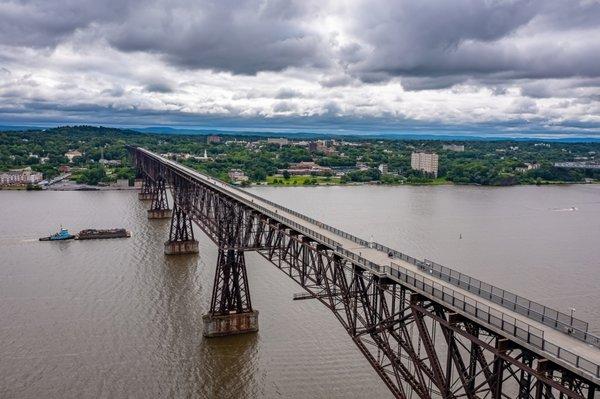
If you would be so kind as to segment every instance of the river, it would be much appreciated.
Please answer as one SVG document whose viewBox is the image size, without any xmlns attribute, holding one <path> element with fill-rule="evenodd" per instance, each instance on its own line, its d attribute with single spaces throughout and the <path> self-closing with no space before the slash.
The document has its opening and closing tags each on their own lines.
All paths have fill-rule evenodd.
<svg viewBox="0 0 600 399">
<path fill-rule="evenodd" d="M 252 305 L 259 310 L 260 331 L 253 335 L 206 340 L 201 336 L 202 318 L 209 305 L 217 248 L 196 228 L 201 250 L 198 256 L 164 257 L 162 245 L 168 233 L 168 221 L 147 221 L 146 204 L 138 201 L 135 192 L 26 192 L 0 191 L 0 398 L 161 397 L 240 398 L 380 398 L 392 397 L 332 315 L 316 301 L 292 301 L 292 295 L 302 290 L 257 254 L 247 254 Z M 590 322 L 592 330 L 600 333 L 600 186 L 596 185 L 491 188 L 442 186 L 438 187 L 257 187 L 249 190 L 367 239 L 372 239 L 417 257 L 428 258 L 568 313 L 573 306 L 576 316 Z M 125 227 L 133 232 L 130 239 L 54 243 L 37 241 L 37 237 L 57 231 L 61 224 L 75 232 L 85 228 Z"/>
</svg>

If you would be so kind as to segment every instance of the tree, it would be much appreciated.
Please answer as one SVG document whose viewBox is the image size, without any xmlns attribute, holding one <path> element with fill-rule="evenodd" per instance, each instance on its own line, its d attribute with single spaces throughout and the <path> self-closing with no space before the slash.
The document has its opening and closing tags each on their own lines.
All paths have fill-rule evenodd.
<svg viewBox="0 0 600 399">
<path fill-rule="evenodd" d="M 284 170 L 283 173 L 283 178 L 287 180 L 290 178 L 290 174 L 288 170 Z"/>
<path fill-rule="evenodd" d="M 96 185 L 104 179 L 106 178 L 106 172 L 103 166 L 94 166 L 85 170 L 80 176 L 77 180 L 78 183 L 82 183 L 90 185 Z"/>
</svg>

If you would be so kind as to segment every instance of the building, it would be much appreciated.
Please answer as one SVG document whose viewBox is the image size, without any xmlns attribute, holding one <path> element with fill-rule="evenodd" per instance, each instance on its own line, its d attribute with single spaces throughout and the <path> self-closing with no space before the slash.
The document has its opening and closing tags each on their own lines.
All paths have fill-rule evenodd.
<svg viewBox="0 0 600 399">
<path fill-rule="evenodd" d="M 99 163 L 105 166 L 119 166 L 121 165 L 121 161 L 119 160 L 111 160 L 101 159 L 100 158 Z"/>
<path fill-rule="evenodd" d="M 554 162 L 554 167 L 561 168 L 584 169 L 600 170 L 600 162 L 556 162 L 555 164 Z"/>
<path fill-rule="evenodd" d="M 319 165 L 314 162 L 301 162 L 299 163 L 293 164 L 287 169 L 280 170 L 279 172 L 282 173 L 285 171 L 292 175 L 328 175 L 332 174 L 332 169 L 328 167 L 324 167 Z"/>
<path fill-rule="evenodd" d="M 328 148 L 332 148 L 333 146 L 333 141 L 329 140 L 330 141 L 322 140 L 316 140 L 318 141 L 313 141 L 309 142 L 308 147 L 309 151 L 312 152 L 325 152 Z"/>
<path fill-rule="evenodd" d="M 80 151 L 76 150 L 70 150 L 63 155 L 68 158 L 70 163 L 72 163 L 74 158 L 76 157 L 80 157 L 83 155 Z"/>
<path fill-rule="evenodd" d="M 356 168 L 360 171 L 364 171 L 369 170 L 369 167 L 366 163 L 362 162 L 356 162 Z"/>
<path fill-rule="evenodd" d="M 442 148 L 445 150 L 457 152 L 463 152 L 465 151 L 465 147 L 464 145 L 448 144 L 444 144 Z"/>
<path fill-rule="evenodd" d="M 207 150 L 205 148 L 203 156 L 196 156 L 192 157 L 196 160 L 201 161 L 206 161 L 210 160 L 210 159 L 207 154 Z"/>
<path fill-rule="evenodd" d="M 58 169 L 59 172 L 64 174 L 65 173 L 70 173 L 71 169 L 68 165 L 60 165 Z"/>
<path fill-rule="evenodd" d="M 522 173 L 526 172 L 530 170 L 538 169 L 540 166 L 539 164 L 535 163 L 525 163 L 523 167 L 517 167 L 516 166 L 515 171 Z"/>
<path fill-rule="evenodd" d="M 422 152 L 413 152 L 411 155 L 411 168 L 414 170 L 418 170 L 422 171 L 426 173 L 432 174 L 437 178 L 438 171 L 438 167 L 439 157 L 436 153 Z"/>
<path fill-rule="evenodd" d="M 237 183 L 245 182 L 249 179 L 242 170 L 238 169 L 231 169 L 228 173 L 228 175 L 232 182 Z"/>
<path fill-rule="evenodd" d="M 221 141 L 221 140 L 220 136 L 214 135 L 210 135 L 208 136 L 207 137 L 207 144 L 216 143 L 220 143 Z"/>
<path fill-rule="evenodd" d="M 35 172 L 29 167 L 21 169 L 15 169 L 0 173 L 0 185 L 5 186 L 17 185 L 36 184 L 42 181 L 44 176 L 39 172 Z"/>
<path fill-rule="evenodd" d="M 268 144 L 276 144 L 280 146 L 287 145 L 289 144 L 289 140 L 286 138 L 268 138 L 267 141 Z"/>
<path fill-rule="evenodd" d="M 387 164 L 381 164 L 378 166 L 378 170 L 379 170 L 381 174 L 387 174 L 389 173 L 389 169 Z"/>
</svg>

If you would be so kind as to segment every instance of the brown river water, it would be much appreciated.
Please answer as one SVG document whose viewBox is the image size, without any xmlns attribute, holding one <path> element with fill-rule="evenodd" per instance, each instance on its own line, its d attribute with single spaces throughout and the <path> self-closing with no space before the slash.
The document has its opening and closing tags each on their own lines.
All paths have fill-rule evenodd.
<svg viewBox="0 0 600 399">
<path fill-rule="evenodd" d="M 242 398 L 388 398 L 392 397 L 333 316 L 316 301 L 292 301 L 292 296 L 302 289 L 262 258 L 250 252 L 247 257 L 253 306 L 260 311 L 258 334 L 207 340 L 201 336 L 202 318 L 209 305 L 217 248 L 196 228 L 200 255 L 165 258 L 162 247 L 168 232 L 168 221 L 147 221 L 146 204 L 137 200 L 136 192 L 0 192 L 0 398 L 140 398 L 157 397 Z M 576 316 L 590 322 L 592 331 L 600 332 L 600 185 L 493 188 L 461 187 L 305 187 L 290 188 L 256 187 L 251 191 L 364 238 L 370 238 L 416 257 L 425 257 L 568 313 L 573 306 Z M 125 227 L 133 232 L 130 239 L 88 241 L 40 242 L 36 238 L 57 231 L 61 224 L 74 232 L 87 228 Z"/>
</svg>

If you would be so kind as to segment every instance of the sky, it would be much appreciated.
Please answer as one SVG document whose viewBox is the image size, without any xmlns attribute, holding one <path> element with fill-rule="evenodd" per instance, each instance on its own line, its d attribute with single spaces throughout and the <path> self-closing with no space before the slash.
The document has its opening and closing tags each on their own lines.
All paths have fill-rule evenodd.
<svg viewBox="0 0 600 399">
<path fill-rule="evenodd" d="M 415 132 L 524 135 L 589 136 L 600 137 L 600 0 L 439 0 L 317 0 L 207 1 L 189 0 L 0 0 L 0 124 L 91 124 L 141 126 L 216 127 L 237 129 L 312 130 L 348 132 Z"/>
</svg>

